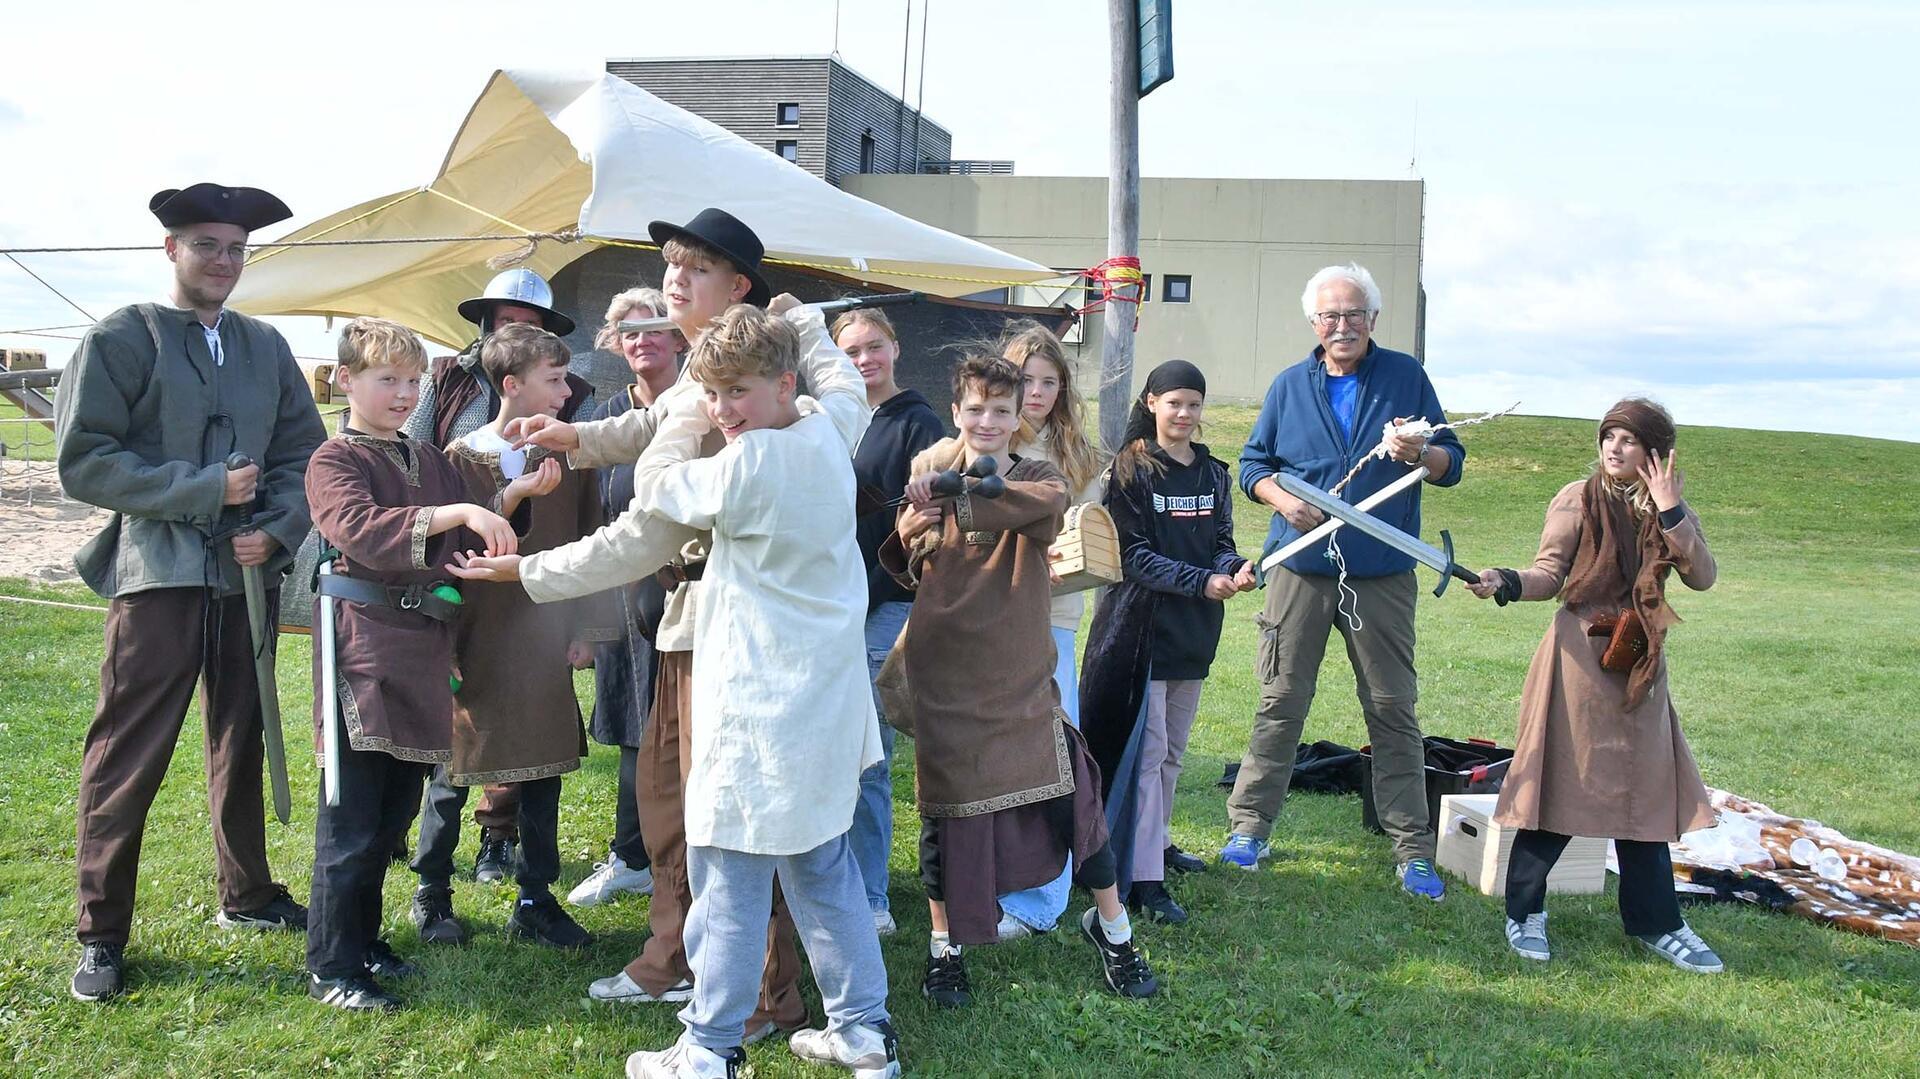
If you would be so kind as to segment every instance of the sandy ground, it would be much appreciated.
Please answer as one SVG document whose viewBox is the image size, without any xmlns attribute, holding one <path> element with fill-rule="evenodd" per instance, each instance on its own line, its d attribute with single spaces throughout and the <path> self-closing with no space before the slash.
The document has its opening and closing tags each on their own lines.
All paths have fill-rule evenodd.
<svg viewBox="0 0 1920 1079">
<path fill-rule="evenodd" d="M 110 513 L 63 497 L 48 464 L 39 461 L 30 466 L 19 460 L 0 460 L 0 578 L 23 578 L 42 583 L 72 582 L 78 579 L 73 566 L 73 554 L 105 525 Z"/>
</svg>

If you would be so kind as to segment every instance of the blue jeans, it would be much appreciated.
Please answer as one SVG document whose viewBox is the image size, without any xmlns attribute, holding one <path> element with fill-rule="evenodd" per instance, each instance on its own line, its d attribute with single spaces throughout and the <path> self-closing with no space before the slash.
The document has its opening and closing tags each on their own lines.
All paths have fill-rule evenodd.
<svg viewBox="0 0 1920 1079">
<path fill-rule="evenodd" d="M 1009 914 L 1030 927 L 1042 931 L 1051 930 L 1067 906 L 1073 862 L 1070 856 L 1059 878 L 1045 885 L 1000 897 L 1002 913 Z M 1054 681 L 1060 692 L 1062 708 L 1071 724 L 1078 728 L 1078 701 L 1076 633 L 1054 626 L 1052 633 L 1057 653 Z"/>
<path fill-rule="evenodd" d="M 861 775 L 859 792 L 848 840 L 863 880 L 867 902 L 872 911 L 888 911 L 889 862 L 893 830 L 893 795 L 890 765 L 895 733 L 887 722 L 876 691 L 875 700 L 884 757 Z M 871 680 L 877 676 L 912 609 L 909 602 L 892 601 L 881 604 L 867 614 L 865 636 Z"/>
<path fill-rule="evenodd" d="M 820 991 L 829 1030 L 888 1021 L 886 1002 L 888 982 L 877 935 L 861 902 L 861 883 L 844 835 L 806 852 L 789 855 L 760 855 L 702 846 L 688 846 L 688 875 L 694 899 L 684 928 L 685 944 L 695 986 L 693 999 L 679 1012 L 688 1040 L 719 1053 L 739 1045 L 760 993 L 774 880 L 778 877 Z"/>
</svg>

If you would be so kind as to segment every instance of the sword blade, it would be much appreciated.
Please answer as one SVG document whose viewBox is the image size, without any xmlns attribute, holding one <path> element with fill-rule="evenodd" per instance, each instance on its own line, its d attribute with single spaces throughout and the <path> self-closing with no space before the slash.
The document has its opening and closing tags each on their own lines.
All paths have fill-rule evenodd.
<svg viewBox="0 0 1920 1079">
<path fill-rule="evenodd" d="M 254 656 L 256 680 L 260 700 L 265 756 L 269 774 L 276 818 L 283 824 L 290 823 L 291 801 L 281 723 L 275 666 L 276 650 L 269 642 L 277 627 L 277 621 L 267 613 L 263 575 L 260 566 L 242 567 Z"/>
<path fill-rule="evenodd" d="M 1445 576 L 1453 569 L 1453 562 L 1445 553 L 1420 539 L 1390 525 L 1354 506 L 1338 499 L 1294 476 L 1276 472 L 1272 476 L 1283 490 L 1319 510 L 1324 514 L 1410 557 Z"/>
<path fill-rule="evenodd" d="M 1345 524 L 1342 520 L 1332 517 L 1273 553 L 1263 560 L 1261 567 L 1263 573 L 1270 572 L 1278 565 L 1330 535 Z M 1354 504 L 1354 509 L 1371 510 L 1405 490 L 1418 484 L 1426 474 L 1425 466 L 1415 466 L 1404 475 Z"/>
</svg>

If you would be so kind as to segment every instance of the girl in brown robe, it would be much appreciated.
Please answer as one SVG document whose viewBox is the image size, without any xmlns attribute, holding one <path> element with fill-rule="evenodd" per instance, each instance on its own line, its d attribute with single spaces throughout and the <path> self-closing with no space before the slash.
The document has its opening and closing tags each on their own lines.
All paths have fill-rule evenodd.
<svg viewBox="0 0 1920 1079">
<path fill-rule="evenodd" d="M 1665 602 L 1669 570 L 1694 591 L 1711 587 L 1717 572 L 1696 515 L 1681 499 L 1682 476 L 1674 467 L 1675 424 L 1664 408 L 1643 399 L 1626 399 L 1613 406 L 1599 424 L 1600 464 L 1589 478 L 1566 485 L 1550 503 L 1538 554 L 1530 569 L 1487 569 L 1471 590 L 1498 603 L 1559 598 L 1563 601 L 1534 657 L 1523 691 L 1514 759 L 1499 799 L 1495 820 L 1517 831 L 1507 875 L 1507 936 L 1511 949 L 1528 959 L 1548 960 L 1544 906 L 1547 875 L 1572 835 L 1612 838 L 1620 867 L 1619 906 L 1626 932 L 1681 968 L 1709 974 L 1723 969 L 1717 955 L 1683 922 L 1674 890 L 1668 844 L 1685 832 L 1710 826 L 1715 816 L 1670 701 L 1663 645 L 1667 630 L 1679 618 Z M 1624 620 L 1629 628 L 1613 634 L 1608 627 Z"/>
<path fill-rule="evenodd" d="M 1055 658 L 1049 619 L 1051 591 L 1047 548 L 1057 533 L 1069 496 L 1056 466 L 1007 452 L 1018 421 L 1019 369 L 999 357 L 971 356 L 954 369 L 953 411 L 960 438 L 916 455 L 896 531 L 880 549 L 880 563 L 917 597 L 891 666 L 899 681 L 882 672 L 881 692 L 890 723 L 914 736 L 918 800 L 922 816 L 921 859 L 933 930 L 923 993 L 940 1006 L 964 1006 L 972 997 L 960 946 L 998 940 L 998 894 L 1045 884 L 1059 874 L 1071 849 L 1080 879 L 1097 901 L 1081 918 L 1082 933 L 1101 951 L 1106 984 L 1117 993 L 1141 998 L 1157 992 L 1157 981 L 1132 943 L 1131 927 L 1119 896 L 1099 791 L 1099 774 L 1077 730 L 1065 722 L 1053 680 Z M 935 498 L 931 485 L 939 469 L 967 467 L 983 456 L 994 459 L 1005 489 L 996 499 L 969 493 Z"/>
</svg>

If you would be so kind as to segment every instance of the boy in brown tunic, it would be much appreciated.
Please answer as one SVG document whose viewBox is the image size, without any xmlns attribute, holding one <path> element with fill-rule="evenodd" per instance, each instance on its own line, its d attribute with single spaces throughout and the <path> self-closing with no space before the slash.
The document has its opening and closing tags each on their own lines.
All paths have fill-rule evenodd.
<svg viewBox="0 0 1920 1079">
<path fill-rule="evenodd" d="M 1107 985 L 1119 994 L 1141 998 L 1157 993 L 1157 981 L 1132 943 L 1130 924 L 1117 892 L 1114 862 L 1099 795 L 1099 774 L 1082 740 L 1060 711 L 1050 622 L 1051 590 L 1047 552 L 1068 502 L 1065 480 L 1054 464 L 1035 458 L 1015 458 L 1007 449 L 1017 424 L 1021 371 L 999 357 L 972 356 L 955 367 L 953 416 L 961 437 L 917 455 L 895 533 L 880 549 L 880 564 L 916 593 L 914 609 L 891 663 L 905 683 L 883 671 L 881 691 L 888 720 L 914 736 L 919 807 L 922 815 L 921 866 L 931 911 L 932 935 L 923 993 L 940 1006 L 962 1006 L 972 999 L 961 945 L 997 941 L 998 895 L 1045 884 L 1059 875 L 1071 850 L 1078 876 L 1097 901 L 1081 918 L 1082 933 L 1100 950 Z M 932 488 L 939 469 L 968 467 L 981 458 L 992 458 L 1006 489 L 997 497 L 936 497 Z"/>
<path fill-rule="evenodd" d="M 562 775 L 578 769 L 587 748 L 571 671 L 591 663 L 591 643 L 616 636 L 608 592 L 556 604 L 536 605 L 522 588 L 510 583 L 473 582 L 468 586 L 455 649 L 463 682 L 455 694 L 453 758 L 447 769 L 449 786 L 464 798 L 467 787 L 505 783 L 517 784 L 520 842 L 514 872 L 520 895 L 506 929 L 510 935 L 561 948 L 585 947 L 593 939 L 563 910 L 549 889 L 560 873 L 557 828 Z M 449 445 L 447 454 L 476 502 L 494 502 L 515 527 L 521 554 L 545 550 L 591 535 L 603 521 L 592 473 L 573 470 L 561 456 L 538 447 L 516 450 L 499 434 L 504 423 L 529 415 L 556 416 L 571 394 L 567 378 L 569 351 L 559 337 L 531 325 L 515 324 L 490 334 L 482 350 L 482 370 L 501 395 L 497 418 Z M 454 939 L 465 936 L 450 912 L 451 880 L 457 833 L 451 828 L 431 831 L 435 844 L 424 843 L 414 866 L 424 868 L 414 907 L 425 940 L 454 929 Z"/>
<path fill-rule="evenodd" d="M 503 554 L 517 549 L 512 527 L 497 514 L 464 500 L 465 485 L 445 456 L 399 432 L 416 402 L 427 357 L 412 331 L 386 320 L 360 318 L 347 325 L 340 338 L 338 379 L 350 402 L 346 427 L 314 452 L 306 476 L 306 494 L 321 538 L 339 552 L 319 591 L 334 603 L 334 655 L 315 647 L 316 745 L 325 746 L 325 724 L 342 723 L 338 771 L 338 805 L 328 805 L 324 790 L 318 807 L 307 943 L 310 996 L 345 1010 L 385 1010 L 400 1004 L 375 981 L 375 975 L 404 976 L 412 971 L 377 935 L 382 884 L 391 849 L 411 820 L 431 765 L 451 759 L 453 704 L 449 689 L 456 605 L 433 591 L 446 577 L 442 568 L 458 549 L 482 546 Z M 338 716 L 323 714 L 324 686 L 330 672 L 338 699 Z"/>
</svg>

